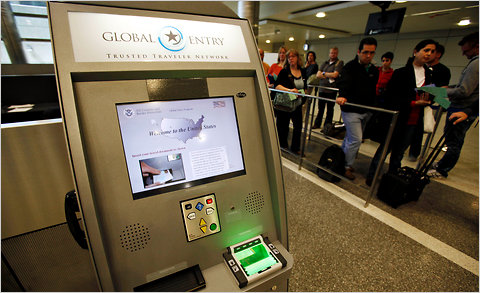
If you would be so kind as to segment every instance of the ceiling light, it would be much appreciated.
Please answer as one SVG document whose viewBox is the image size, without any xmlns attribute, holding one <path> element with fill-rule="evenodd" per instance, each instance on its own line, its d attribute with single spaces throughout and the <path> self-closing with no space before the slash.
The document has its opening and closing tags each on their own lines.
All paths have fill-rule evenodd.
<svg viewBox="0 0 480 293">
<path fill-rule="evenodd" d="M 294 37 L 290 37 L 289 40 L 290 41 L 294 41 Z"/>
<path fill-rule="evenodd" d="M 470 24 L 471 23 L 470 19 L 464 19 L 460 21 L 457 23 L 457 25 L 462 26 L 466 26 Z"/>
<path fill-rule="evenodd" d="M 266 42 L 268 45 L 271 41 L 270 40 L 266 40 Z"/>
<path fill-rule="evenodd" d="M 326 36 L 324 34 L 320 34 L 319 37 L 321 39 L 325 38 Z"/>
<path fill-rule="evenodd" d="M 452 8 L 440 10 L 436 10 L 424 12 L 416 13 L 409 15 L 412 16 L 418 16 L 431 14 L 435 14 L 447 12 L 452 11 L 460 10 L 462 8 L 458 8 Z"/>
<path fill-rule="evenodd" d="M 322 18 L 326 16 L 325 12 L 319 12 L 315 15 L 317 16 L 315 17 Z"/>
<path fill-rule="evenodd" d="M 395 3 L 406 3 L 408 1 L 395 1 Z"/>
</svg>

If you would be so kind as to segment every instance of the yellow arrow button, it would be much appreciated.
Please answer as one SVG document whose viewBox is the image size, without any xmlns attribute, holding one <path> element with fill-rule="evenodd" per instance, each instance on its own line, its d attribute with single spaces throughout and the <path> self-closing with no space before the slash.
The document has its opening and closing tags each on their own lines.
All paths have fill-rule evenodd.
<svg viewBox="0 0 480 293">
<path fill-rule="evenodd" d="M 206 233 L 207 227 L 208 226 L 203 226 L 199 228 L 201 229 L 203 233 Z"/>
<path fill-rule="evenodd" d="M 199 224 L 199 226 L 203 226 L 207 224 L 206 223 L 204 219 L 202 217 Z"/>
</svg>

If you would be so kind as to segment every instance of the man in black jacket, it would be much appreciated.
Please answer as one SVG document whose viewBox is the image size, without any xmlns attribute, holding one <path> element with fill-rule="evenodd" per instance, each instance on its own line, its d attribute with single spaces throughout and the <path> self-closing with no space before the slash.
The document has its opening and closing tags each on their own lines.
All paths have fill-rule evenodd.
<svg viewBox="0 0 480 293">
<path fill-rule="evenodd" d="M 379 72 L 377 68 L 371 63 L 375 54 L 377 43 L 376 38 L 368 37 L 361 40 L 356 58 L 347 63 L 343 68 L 337 83 L 339 90 L 339 95 L 335 101 L 341 106 L 341 114 L 345 125 L 346 131 L 345 137 L 342 144 L 342 148 L 345 154 L 345 163 L 346 171 L 344 176 L 351 180 L 355 179 L 352 166 L 356 157 L 362 141 L 363 131 L 367 122 L 371 115 L 367 109 L 353 106 L 345 105 L 347 102 L 361 105 L 372 106 L 374 105 L 376 93 L 376 85 L 378 80 Z"/>
</svg>

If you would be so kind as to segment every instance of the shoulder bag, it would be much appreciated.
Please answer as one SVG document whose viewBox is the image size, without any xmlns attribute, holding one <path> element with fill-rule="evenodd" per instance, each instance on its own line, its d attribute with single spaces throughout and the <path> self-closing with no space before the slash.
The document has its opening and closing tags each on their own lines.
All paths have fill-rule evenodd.
<svg viewBox="0 0 480 293">
<path fill-rule="evenodd" d="M 274 108 L 281 111 L 288 112 L 293 112 L 297 107 L 301 105 L 302 101 L 301 97 L 299 97 L 296 95 L 291 94 L 282 92 L 276 92 L 275 99 L 274 97 L 273 104 Z"/>
</svg>

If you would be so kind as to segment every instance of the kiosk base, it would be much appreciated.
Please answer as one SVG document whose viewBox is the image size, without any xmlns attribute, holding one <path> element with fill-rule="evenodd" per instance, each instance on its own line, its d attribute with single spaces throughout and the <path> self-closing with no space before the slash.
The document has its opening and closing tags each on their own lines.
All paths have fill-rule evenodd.
<svg viewBox="0 0 480 293">
<path fill-rule="evenodd" d="M 205 288 L 206 284 L 204 278 L 200 269 L 199 264 L 159 279 L 139 286 L 134 288 L 134 292 L 190 292 L 199 290 Z"/>
</svg>

